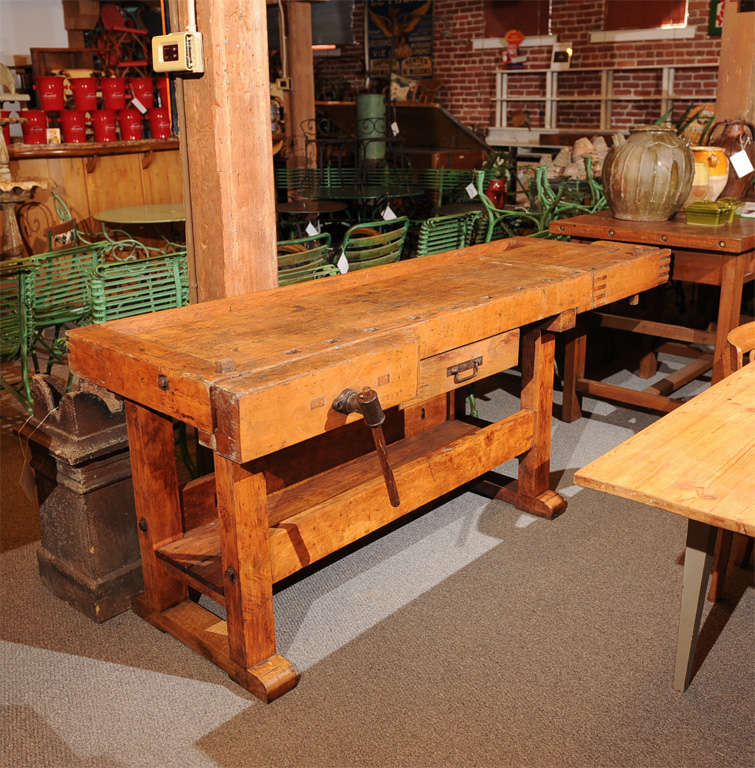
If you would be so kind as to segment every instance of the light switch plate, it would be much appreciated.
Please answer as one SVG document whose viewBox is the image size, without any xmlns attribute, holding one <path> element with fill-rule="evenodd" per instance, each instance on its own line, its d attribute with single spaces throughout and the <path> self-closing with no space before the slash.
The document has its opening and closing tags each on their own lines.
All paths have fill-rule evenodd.
<svg viewBox="0 0 755 768">
<path fill-rule="evenodd" d="M 152 48 L 153 70 L 157 72 L 179 72 L 204 73 L 204 65 L 201 33 L 187 31 L 152 37 Z"/>
</svg>

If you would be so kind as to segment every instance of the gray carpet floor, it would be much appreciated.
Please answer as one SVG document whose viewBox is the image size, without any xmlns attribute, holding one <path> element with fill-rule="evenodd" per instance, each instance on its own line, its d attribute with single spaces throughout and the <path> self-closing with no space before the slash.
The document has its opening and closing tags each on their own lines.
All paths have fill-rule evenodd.
<svg viewBox="0 0 755 768">
<path fill-rule="evenodd" d="M 572 472 L 656 419 L 653 415 L 587 400 L 585 417 L 569 425 L 554 419 L 552 471 L 570 506 L 561 517 L 549 522 L 463 491 L 275 594 L 279 650 L 303 671 L 299 687 L 270 705 L 262 705 L 209 662 L 128 612 L 97 626 L 46 591 L 37 578 L 34 541 L 0 554 L 0 765 L 123 768 L 141 766 L 223 767 L 272 766 L 348 768 L 362 766 L 585 766 L 749 768 L 755 764 L 753 631 L 755 615 L 751 570 L 733 570 L 725 602 L 707 607 L 694 680 L 684 695 L 671 690 L 681 583 L 685 521 L 677 516 L 574 486 Z M 512 382 L 504 377 L 495 389 L 480 393 L 480 416 L 494 419 L 516 409 Z M 609 381 L 647 386 L 625 371 Z M 682 362 L 666 357 L 660 374 Z M 7 440 L 3 452 L 3 472 L 10 465 Z"/>
</svg>

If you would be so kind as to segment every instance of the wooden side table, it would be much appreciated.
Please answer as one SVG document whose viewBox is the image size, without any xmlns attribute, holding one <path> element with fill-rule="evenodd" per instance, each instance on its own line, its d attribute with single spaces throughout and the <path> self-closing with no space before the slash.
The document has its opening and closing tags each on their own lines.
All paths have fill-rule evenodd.
<svg viewBox="0 0 755 768">
<path fill-rule="evenodd" d="M 577 472 L 574 481 L 583 486 L 644 503 L 688 518 L 688 523 L 678 641 L 673 687 L 684 692 L 691 678 L 696 642 L 717 530 L 722 529 L 755 536 L 755 365 L 750 363 Z"/>
<path fill-rule="evenodd" d="M 553 221 L 549 227 L 552 233 L 582 240 L 608 240 L 671 247 L 673 256 L 671 279 L 721 287 L 715 333 L 672 324 L 602 313 L 599 317 L 600 326 L 658 337 L 676 342 L 675 351 L 680 352 L 679 342 L 715 346 L 711 356 L 691 350 L 692 361 L 683 368 L 644 390 L 639 391 L 585 378 L 587 337 L 584 328 L 576 329 L 566 343 L 564 394 L 562 418 L 570 423 L 581 416 L 580 395 L 587 394 L 666 413 L 679 406 L 682 401 L 671 397 L 674 392 L 712 367 L 714 384 L 723 377 L 722 357 L 725 351 L 727 333 L 739 324 L 743 289 L 755 276 L 755 220 L 737 217 L 731 224 L 714 227 L 687 224 L 683 214 L 667 222 L 642 222 L 614 219 L 609 211 Z"/>
</svg>

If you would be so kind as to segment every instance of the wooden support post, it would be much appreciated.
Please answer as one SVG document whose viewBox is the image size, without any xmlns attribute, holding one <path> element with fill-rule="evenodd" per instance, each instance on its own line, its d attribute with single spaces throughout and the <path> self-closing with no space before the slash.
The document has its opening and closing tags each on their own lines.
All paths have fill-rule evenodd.
<svg viewBox="0 0 755 768">
<path fill-rule="evenodd" d="M 224 592 L 227 617 L 229 652 L 232 662 L 247 670 L 246 687 L 265 701 L 270 701 L 295 686 L 298 681 L 298 672 L 287 660 L 276 654 L 275 632 L 266 485 L 263 473 L 252 474 L 244 467 L 215 454 L 215 471 L 223 569 Z"/>
<path fill-rule="evenodd" d="M 204 38 L 205 74 L 184 78 L 182 90 L 184 99 L 184 131 L 181 137 L 181 152 L 185 153 L 189 179 L 191 213 L 187 223 L 191 230 L 199 301 L 244 294 L 277 286 L 276 224 L 271 135 L 266 8 L 264 0 L 196 0 L 197 25 Z M 170 0 L 174 31 L 186 27 L 184 3 Z"/>
<path fill-rule="evenodd" d="M 571 331 L 567 331 L 564 335 L 565 339 L 563 399 L 561 420 L 569 423 L 581 418 L 581 397 L 578 393 L 576 387 L 577 380 L 585 377 L 587 338 L 587 332 L 582 326 Z"/>
<path fill-rule="evenodd" d="M 145 593 L 140 600 L 149 611 L 160 612 L 187 598 L 187 588 L 183 583 L 169 574 L 164 564 L 158 560 L 155 549 L 159 543 L 182 534 L 182 518 L 179 494 L 172 419 L 127 400 L 126 405 L 126 419 L 130 446 L 135 508 L 138 525 Z"/>
<path fill-rule="evenodd" d="M 718 75 L 716 110 L 716 120 L 742 119 L 752 124 L 755 120 L 755 12 L 739 12 L 739 2 L 728 2 L 725 8 L 720 61 Z"/>
<path fill-rule="evenodd" d="M 309 2 L 294 2 L 288 0 L 286 7 L 288 22 L 288 53 L 292 83 L 290 106 L 290 114 L 287 120 L 287 126 L 293 141 L 293 151 L 289 161 L 289 167 L 310 167 L 314 165 L 316 156 L 316 146 L 310 145 L 308 158 L 303 132 L 301 126 L 303 121 L 315 118 L 314 72 L 312 46 L 311 6 Z"/>
<path fill-rule="evenodd" d="M 520 338 L 522 381 L 521 400 L 522 410 L 531 412 L 534 416 L 534 431 L 530 448 L 519 457 L 518 481 L 506 483 L 504 478 L 496 473 L 490 473 L 474 486 L 478 493 L 506 501 L 523 510 L 542 517 L 550 518 L 566 509 L 566 500 L 550 488 L 550 461 L 555 339 L 554 334 L 543 330 L 539 324 L 522 329 Z"/>
<path fill-rule="evenodd" d="M 723 260 L 721 270 L 721 286 L 716 331 L 716 339 L 713 363 L 712 384 L 718 383 L 724 376 L 724 364 L 723 355 L 728 353 L 727 336 L 729 332 L 740 324 L 740 317 L 745 267 L 743 258 L 733 255 L 726 255 Z"/>
<path fill-rule="evenodd" d="M 539 326 L 524 329 L 521 336 L 522 407 L 535 412 L 535 431 L 532 448 L 520 459 L 518 489 L 520 493 L 534 497 L 549 489 L 550 481 L 550 458 L 555 340 L 554 334 L 542 331 Z"/>
</svg>

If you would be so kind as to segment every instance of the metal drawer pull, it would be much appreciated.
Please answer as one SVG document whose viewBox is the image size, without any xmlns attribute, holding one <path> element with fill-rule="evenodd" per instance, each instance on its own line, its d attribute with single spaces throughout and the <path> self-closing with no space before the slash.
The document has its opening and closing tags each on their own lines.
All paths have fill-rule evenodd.
<svg viewBox="0 0 755 768">
<path fill-rule="evenodd" d="M 447 368 L 447 376 L 453 376 L 455 384 L 463 383 L 472 379 L 477 375 L 479 368 L 482 364 L 483 360 L 483 356 L 479 356 Z M 463 377 L 459 377 L 459 373 L 472 369 L 472 373 Z"/>
</svg>

